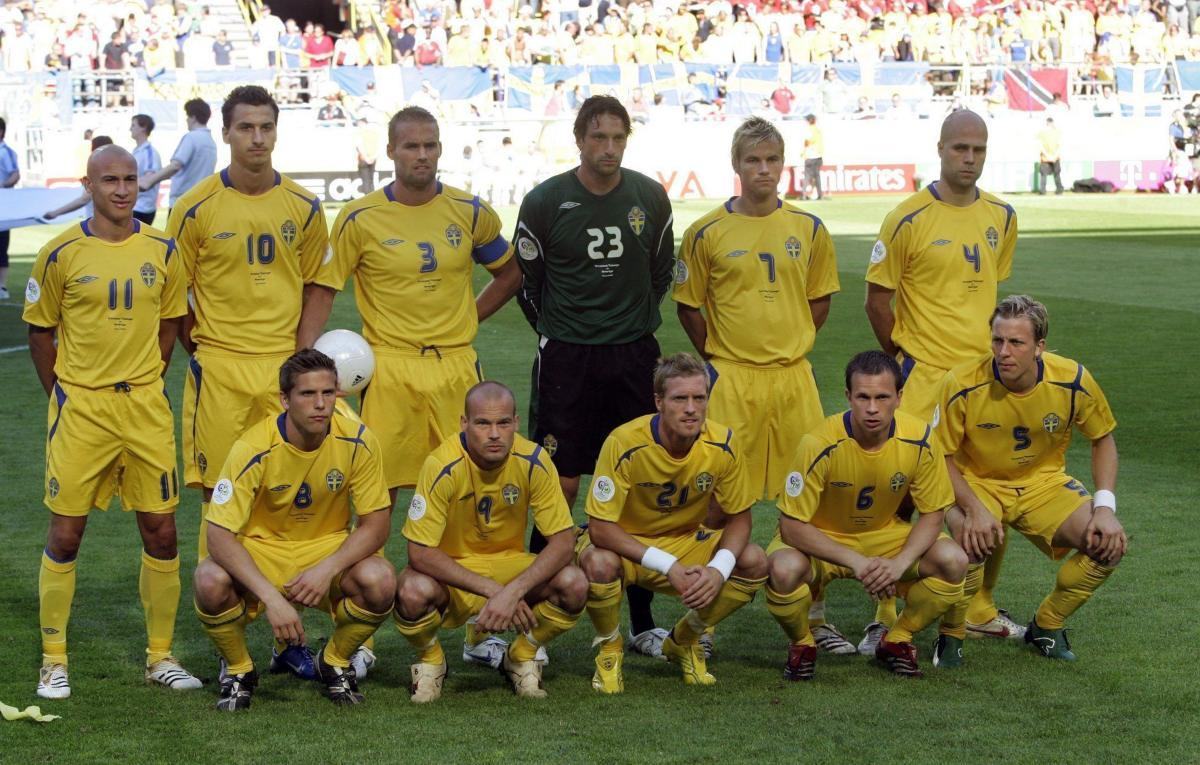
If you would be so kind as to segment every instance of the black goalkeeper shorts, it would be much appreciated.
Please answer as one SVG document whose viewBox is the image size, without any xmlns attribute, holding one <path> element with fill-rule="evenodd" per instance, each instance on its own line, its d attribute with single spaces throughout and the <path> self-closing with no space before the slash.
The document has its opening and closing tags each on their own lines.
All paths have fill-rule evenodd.
<svg viewBox="0 0 1200 765">
<path fill-rule="evenodd" d="M 631 343 L 615 345 L 583 345 L 549 339 L 543 341 L 533 365 L 529 424 L 532 440 L 548 450 L 561 477 L 574 477 L 592 473 L 604 440 L 619 425 L 654 411 L 653 374 L 661 350 L 653 334 Z"/>
</svg>

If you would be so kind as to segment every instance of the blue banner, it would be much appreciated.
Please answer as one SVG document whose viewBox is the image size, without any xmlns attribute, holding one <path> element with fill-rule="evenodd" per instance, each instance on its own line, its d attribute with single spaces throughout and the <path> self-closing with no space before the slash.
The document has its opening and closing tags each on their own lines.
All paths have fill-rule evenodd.
<svg viewBox="0 0 1200 765">
<path fill-rule="evenodd" d="M 1200 91 L 1200 61 L 1176 61 L 1175 64 L 1177 75 L 1181 90 L 1185 92 L 1196 92 Z"/>
</svg>

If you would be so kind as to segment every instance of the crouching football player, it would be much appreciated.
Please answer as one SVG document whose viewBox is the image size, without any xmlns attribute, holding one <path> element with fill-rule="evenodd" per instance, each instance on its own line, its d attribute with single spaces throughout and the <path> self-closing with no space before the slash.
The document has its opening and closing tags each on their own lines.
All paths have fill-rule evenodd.
<svg viewBox="0 0 1200 765">
<path fill-rule="evenodd" d="M 619 628 L 619 607 L 624 587 L 636 584 L 651 591 L 678 595 L 689 610 L 663 641 L 662 654 L 680 665 L 685 684 L 714 685 L 699 638 L 708 629 L 751 601 L 766 580 L 766 560 L 761 548 L 750 542 L 751 508 L 758 490 L 750 485 L 733 430 L 706 419 L 708 379 L 704 363 L 683 352 L 660 360 L 653 376 L 657 414 L 643 416 L 617 427 L 604 442 L 586 505 L 590 529 L 578 540 L 579 561 L 590 582 L 587 608 L 600 644 L 592 685 L 600 693 L 613 694 L 623 692 L 623 640 Z M 715 532 L 701 525 L 713 500 L 729 518 L 723 529 Z"/>
<path fill-rule="evenodd" d="M 907 605 L 876 648 L 875 657 L 898 676 L 921 677 L 913 637 L 963 599 L 963 580 L 967 565 L 966 553 L 942 530 L 944 514 L 954 499 L 941 451 L 934 443 L 930 425 L 898 410 L 900 369 L 894 359 L 878 350 L 857 354 L 847 365 L 845 377 L 849 410 L 826 419 L 822 425 L 802 439 L 779 502 L 781 513 L 779 531 L 767 550 L 770 574 L 767 590 L 767 607 L 791 641 L 783 677 L 792 680 L 812 680 L 817 652 L 808 621 L 813 589 L 819 592 L 833 579 L 858 579 L 876 600 L 902 593 Z M 901 521 L 895 513 L 906 496 L 911 496 L 919 518 L 912 524 Z"/>
<path fill-rule="evenodd" d="M 543 699 L 542 662 L 535 660 L 539 647 L 572 628 L 582 613 L 587 597 L 587 580 L 571 562 L 576 533 L 555 468 L 546 450 L 519 436 L 515 397 L 506 386 L 485 380 L 467 392 L 460 433 L 446 440 L 428 457 L 421 468 L 404 529 L 408 544 L 409 565 L 399 575 L 395 615 L 399 631 L 418 652 L 418 661 L 412 665 L 412 702 L 427 703 L 440 697 L 448 663 L 436 635 L 440 627 L 456 628 L 475 616 L 474 630 L 483 634 L 512 630 L 519 633 L 502 657 L 501 668 L 518 696 Z M 549 543 L 536 556 L 524 548 L 529 514 Z"/>
<path fill-rule="evenodd" d="M 943 378 L 937 439 L 944 451 L 958 507 L 947 515 L 950 528 L 975 564 L 987 559 L 999 545 L 1005 524 L 1018 531 L 1052 559 L 1066 558 L 1057 575 L 1055 587 L 1041 604 L 1025 632 L 1025 641 L 1046 657 L 1074 660 L 1064 629 L 1065 621 L 1104 583 L 1126 552 L 1127 537 L 1114 512 L 1118 456 L 1113 434 L 1116 424 L 1103 392 L 1087 370 L 1076 361 L 1044 351 L 1049 319 L 1044 305 L 1021 294 L 1002 299 L 991 318 L 992 356 L 953 369 Z M 1065 456 L 1075 426 L 1090 440 L 1094 495 L 1065 471 Z M 965 581 L 969 599 L 982 578 L 982 566 L 972 565 Z"/>
<path fill-rule="evenodd" d="M 335 406 L 337 387 L 335 362 L 317 350 L 305 349 L 289 357 L 280 370 L 281 401 L 285 411 L 253 425 L 234 445 L 222 469 L 207 516 L 208 558 L 200 562 L 194 574 L 196 609 L 204 629 L 227 664 L 217 708 L 228 712 L 248 708 L 258 679 L 245 639 L 245 626 L 264 610 L 276 638 L 294 646 L 307 644 L 301 618 L 293 604 L 332 611 L 336 628 L 315 662 L 327 696 L 339 706 L 363 702 L 349 659 L 389 616 L 395 592 L 395 571 L 380 552 L 389 532 L 391 508 L 378 441 L 357 418 Z M 350 532 L 352 505 L 357 524 Z"/>
</svg>

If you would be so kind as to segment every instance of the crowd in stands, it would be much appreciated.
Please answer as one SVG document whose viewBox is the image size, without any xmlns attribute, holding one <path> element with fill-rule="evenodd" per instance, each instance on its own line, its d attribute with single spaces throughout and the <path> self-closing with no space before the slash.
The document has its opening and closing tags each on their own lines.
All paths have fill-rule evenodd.
<svg viewBox="0 0 1200 765">
<path fill-rule="evenodd" d="M 689 5 L 672 0 L 534 0 L 534 5 L 507 0 L 388 0 L 381 6 L 355 4 L 354 26 L 332 35 L 319 24 L 282 19 L 265 6 L 251 27 L 251 42 L 238 51 L 205 3 L 123 0 L 84 3 L 73 0 L 24 0 L 0 5 L 0 61 L 8 71 L 119 70 L 142 67 L 151 72 L 178 67 L 205 69 L 239 65 L 313 68 L 388 64 L 500 67 L 536 64 L 705 62 L 718 64 L 922 61 L 937 64 L 1071 63 L 1101 68 L 1117 64 L 1200 60 L 1200 0 L 1016 0 L 751 0 L 736 4 L 720 0 Z"/>
</svg>

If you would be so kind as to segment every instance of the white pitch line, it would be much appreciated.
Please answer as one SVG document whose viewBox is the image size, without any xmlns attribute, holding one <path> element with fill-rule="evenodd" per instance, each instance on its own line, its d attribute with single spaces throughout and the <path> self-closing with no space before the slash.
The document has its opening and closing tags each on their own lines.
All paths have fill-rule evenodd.
<svg viewBox="0 0 1200 765">
<path fill-rule="evenodd" d="M 0 354 L 5 354 L 24 351 L 28 350 L 28 345 L 20 345 L 22 346 L 17 346 L 2 348 L 0 348 Z"/>
</svg>

